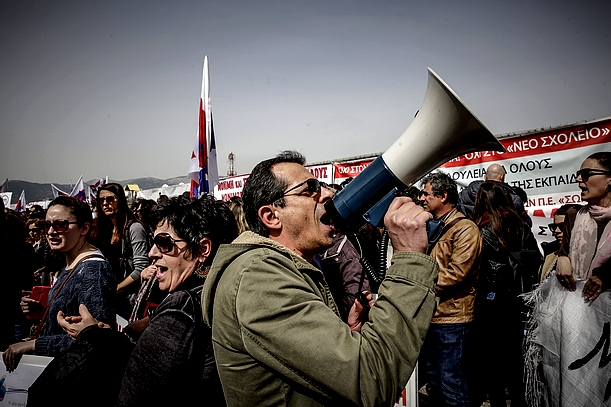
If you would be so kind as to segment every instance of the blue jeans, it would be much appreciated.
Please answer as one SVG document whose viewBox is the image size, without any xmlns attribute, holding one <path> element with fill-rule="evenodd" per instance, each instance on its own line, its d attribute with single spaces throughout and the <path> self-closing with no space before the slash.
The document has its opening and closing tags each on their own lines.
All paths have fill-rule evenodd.
<svg viewBox="0 0 611 407">
<path fill-rule="evenodd" d="M 431 324 L 422 349 L 422 356 L 424 360 L 425 373 L 429 388 L 432 393 L 443 400 L 443 405 L 452 406 L 469 407 L 469 399 L 466 369 L 466 350 L 471 327 L 471 323 L 461 323 L 459 324 Z"/>
</svg>

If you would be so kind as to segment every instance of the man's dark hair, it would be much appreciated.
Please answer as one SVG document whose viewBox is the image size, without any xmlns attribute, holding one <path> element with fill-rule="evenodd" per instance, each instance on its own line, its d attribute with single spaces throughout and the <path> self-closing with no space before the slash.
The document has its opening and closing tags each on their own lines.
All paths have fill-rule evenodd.
<svg viewBox="0 0 611 407">
<path fill-rule="evenodd" d="M 305 157 L 301 154 L 295 151 L 287 151 L 280 152 L 276 157 L 261 162 L 255 166 L 245 183 L 242 195 L 244 203 L 244 209 L 247 222 L 253 232 L 265 237 L 269 237 L 269 232 L 259 217 L 258 212 L 259 208 L 274 203 L 280 207 L 284 207 L 285 201 L 282 195 L 288 186 L 287 181 L 276 177 L 272 171 L 272 167 L 281 163 L 293 163 L 305 165 L 306 161 Z"/>
<path fill-rule="evenodd" d="M 448 175 L 442 172 L 432 173 L 428 175 L 422 179 L 421 184 L 424 189 L 427 183 L 431 184 L 433 195 L 437 197 L 443 197 L 444 192 L 447 192 L 447 199 L 448 203 L 455 207 L 458 202 L 458 190 L 456 182 Z"/>
</svg>

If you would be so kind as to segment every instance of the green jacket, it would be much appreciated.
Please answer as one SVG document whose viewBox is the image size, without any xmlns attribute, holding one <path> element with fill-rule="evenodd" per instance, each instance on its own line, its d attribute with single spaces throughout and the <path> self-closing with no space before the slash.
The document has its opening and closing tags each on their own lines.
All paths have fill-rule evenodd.
<svg viewBox="0 0 611 407">
<path fill-rule="evenodd" d="M 411 375 L 433 314 L 435 305 L 434 287 L 438 268 L 436 262 L 429 256 L 413 253 L 397 253 L 379 290 L 379 297 L 360 333 L 352 332 L 341 320 L 321 271 L 282 245 L 251 232 L 244 232 L 232 244 L 220 246 L 202 292 L 202 303 L 205 322 L 212 327 L 212 337 L 217 364 L 228 406 L 245 406 L 393 405 Z"/>
</svg>

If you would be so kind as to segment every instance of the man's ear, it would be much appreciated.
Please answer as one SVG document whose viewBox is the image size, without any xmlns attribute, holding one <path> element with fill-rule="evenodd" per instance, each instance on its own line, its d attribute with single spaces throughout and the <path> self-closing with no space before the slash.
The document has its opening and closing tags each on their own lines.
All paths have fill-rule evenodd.
<svg viewBox="0 0 611 407">
<path fill-rule="evenodd" d="M 442 203 L 445 204 L 448 202 L 448 195 L 447 191 L 444 191 L 442 199 Z"/>
<path fill-rule="evenodd" d="M 199 253 L 197 257 L 199 261 L 203 263 L 211 254 L 213 245 L 212 246 L 212 241 L 209 237 L 205 237 L 200 240 L 200 249 Z"/>
<path fill-rule="evenodd" d="M 262 207 L 258 211 L 258 215 L 261 220 L 267 229 L 280 229 L 282 225 L 278 217 L 278 211 L 271 205 L 267 205 Z"/>
</svg>

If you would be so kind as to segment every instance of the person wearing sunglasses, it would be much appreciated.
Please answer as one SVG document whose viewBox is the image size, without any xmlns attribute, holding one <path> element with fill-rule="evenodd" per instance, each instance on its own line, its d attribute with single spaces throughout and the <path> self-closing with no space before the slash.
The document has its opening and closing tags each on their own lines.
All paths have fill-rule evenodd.
<svg viewBox="0 0 611 407">
<path fill-rule="evenodd" d="M 568 211 L 572 209 L 576 212 L 583 206 L 579 204 L 564 204 L 554 212 L 553 222 L 548 225 L 550 231 L 555 240 L 549 243 L 546 243 L 544 247 L 545 257 L 544 262 L 539 270 L 539 281 L 542 282 L 551 275 L 551 274 L 555 269 L 558 255 L 563 239 L 564 222 Z"/>
<path fill-rule="evenodd" d="M 92 241 L 100 248 L 111 264 L 116 275 L 118 283 L 117 290 L 118 295 L 117 300 L 118 314 L 128 320 L 132 312 L 133 303 L 140 284 L 140 273 L 150 264 L 150 260 L 147 256 L 150 246 L 148 233 L 142 223 L 137 220 L 133 213 L 129 208 L 125 194 L 121 185 L 114 183 L 102 185 L 98 190 L 96 200 L 96 207 L 97 217 L 94 222 L 92 234 Z"/>
<path fill-rule="evenodd" d="M 152 249 L 149 254 L 157 271 L 156 276 L 159 282 L 159 288 L 168 294 L 152 315 L 130 356 L 120 384 L 116 406 L 170 405 L 190 405 L 199 398 L 205 397 L 203 404 L 214 406 L 225 405 L 223 394 L 212 349 L 210 328 L 203 324 L 200 299 L 202 288 L 212 261 L 219 246 L 230 242 L 238 235 L 234 216 L 225 204 L 211 196 L 195 200 L 177 196 L 157 206 L 152 215 L 155 227 Z M 79 315 L 59 319 L 59 323 L 77 340 L 83 340 L 100 333 L 96 328 L 101 328 L 99 321 L 91 316 L 86 307 L 82 307 Z"/>
<path fill-rule="evenodd" d="M 68 348 L 73 342 L 56 320 L 58 314 L 76 315 L 80 304 L 85 304 L 99 321 L 114 325 L 115 315 L 113 300 L 116 287 L 116 280 L 111 267 L 98 249 L 88 242 L 92 219 L 91 211 L 87 204 L 72 197 L 59 196 L 49 204 L 45 220 L 39 224 L 47 239 L 51 250 L 63 254 L 65 258 L 65 266 L 60 272 L 56 283 L 51 289 L 48 296 L 48 304 L 42 318 L 33 335 L 34 339 L 13 344 L 3 353 L 3 359 L 8 371 L 15 370 L 23 354 L 28 353 L 46 356 L 55 356 Z M 21 299 L 21 308 L 27 314 L 42 305 L 28 296 Z"/>
<path fill-rule="evenodd" d="M 607 382 L 598 363 L 598 353 L 590 363 L 585 364 L 585 356 L 602 345 L 603 325 L 608 323 L 610 295 L 607 291 L 610 286 L 611 264 L 611 152 L 604 151 L 591 154 L 582 163 L 575 176 L 575 180 L 581 192 L 581 200 L 586 203 L 578 209 L 572 208 L 567 210 L 562 227 L 562 240 L 556 264 L 555 278 L 546 279 L 539 288 L 540 298 L 535 304 L 533 311 L 534 331 L 527 334 L 527 353 L 532 354 L 531 347 L 540 353 L 536 356 L 541 365 L 531 368 L 543 372 L 541 389 L 545 405 L 562 405 L 579 406 L 602 405 L 609 399 L 602 381 Z M 533 336 L 535 345 L 530 345 L 528 339 Z"/>
<path fill-rule="evenodd" d="M 434 283 L 438 268 L 436 262 L 425 254 L 427 246 L 426 223 L 432 216 L 406 196 L 394 198 L 384 219 L 394 247 L 392 263 L 379 289 L 379 296 L 374 305 L 368 296 L 371 308 L 366 321 L 359 320 L 364 308 L 357 298 L 353 305 L 347 323 L 343 322 L 322 271 L 312 264 L 314 258 L 332 245 L 335 229 L 324 205 L 333 198 L 333 192 L 315 179 L 305 167 L 305 157 L 294 151 L 284 151 L 275 157 L 261 162 L 254 167 L 243 189 L 244 208 L 250 231 L 243 232 L 233 243 L 220 247 L 204 286 L 202 297 L 205 323 L 212 328 L 214 352 L 228 406 L 240 406 L 246 403 L 253 406 L 388 405 L 395 403 L 413 370 L 435 307 Z"/>
</svg>

